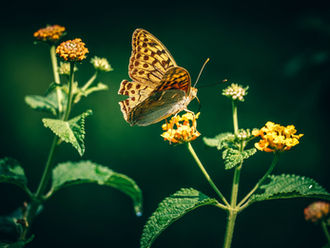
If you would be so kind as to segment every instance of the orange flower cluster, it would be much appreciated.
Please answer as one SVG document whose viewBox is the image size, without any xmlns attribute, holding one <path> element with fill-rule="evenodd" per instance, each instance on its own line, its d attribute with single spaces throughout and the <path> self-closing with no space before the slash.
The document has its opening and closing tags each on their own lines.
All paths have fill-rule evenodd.
<svg viewBox="0 0 330 248">
<path fill-rule="evenodd" d="M 65 27 L 58 25 L 53 25 L 40 29 L 35 32 L 33 36 L 37 39 L 41 41 L 44 41 L 55 42 L 59 40 L 61 38 L 65 31 Z"/>
<path fill-rule="evenodd" d="M 189 142 L 196 139 L 196 138 L 200 136 L 200 133 L 196 130 L 197 124 L 196 119 L 198 119 L 199 115 L 199 113 L 195 115 L 191 113 L 187 113 L 181 116 L 173 116 L 169 122 L 162 125 L 162 129 L 166 132 L 160 135 L 165 139 L 163 140 L 167 140 L 171 143 L 177 143 L 181 144 L 185 142 Z"/>
<path fill-rule="evenodd" d="M 297 132 L 294 125 L 289 125 L 285 127 L 275 123 L 268 121 L 265 126 L 260 129 L 261 130 L 256 129 L 251 132 L 255 137 L 260 136 L 261 140 L 254 146 L 259 150 L 267 152 L 281 151 L 285 151 L 290 149 L 295 145 L 299 144 L 299 139 L 304 135 L 302 134 L 296 135 L 295 133 Z"/>
<path fill-rule="evenodd" d="M 330 211 L 330 203 L 319 201 L 311 204 L 306 208 L 304 210 L 305 219 L 306 221 L 317 222 L 325 218 L 329 215 Z"/>
<path fill-rule="evenodd" d="M 56 53 L 62 58 L 66 61 L 73 62 L 79 62 L 85 59 L 86 58 L 86 54 L 90 52 L 88 50 L 85 46 L 85 44 L 80 38 L 76 38 L 76 39 L 63 42 L 56 48 Z"/>
</svg>

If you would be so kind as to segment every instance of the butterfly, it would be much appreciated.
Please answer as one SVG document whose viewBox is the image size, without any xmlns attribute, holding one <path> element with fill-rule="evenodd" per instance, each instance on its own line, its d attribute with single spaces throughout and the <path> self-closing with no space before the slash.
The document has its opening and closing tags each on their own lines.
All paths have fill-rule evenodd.
<svg viewBox="0 0 330 248">
<path fill-rule="evenodd" d="M 191 86 L 191 79 L 187 70 L 177 65 L 173 57 L 167 49 L 157 38 L 147 31 L 143 29 L 136 29 L 133 34 L 132 39 L 132 51 L 128 66 L 129 75 L 132 81 L 124 80 L 121 82 L 118 94 L 122 95 L 126 95 L 130 98 L 119 102 L 120 107 L 123 114 L 124 119 L 131 125 L 145 126 L 156 123 L 180 112 L 183 110 L 190 112 L 187 108 L 188 104 L 197 96 L 197 89 Z"/>
</svg>

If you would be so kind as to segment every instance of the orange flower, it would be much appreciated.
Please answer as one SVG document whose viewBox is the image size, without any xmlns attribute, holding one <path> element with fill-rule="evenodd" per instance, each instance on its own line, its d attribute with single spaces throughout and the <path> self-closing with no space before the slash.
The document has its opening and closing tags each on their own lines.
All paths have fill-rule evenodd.
<svg viewBox="0 0 330 248">
<path fill-rule="evenodd" d="M 80 38 L 76 38 L 76 39 L 63 42 L 56 48 L 56 53 L 62 58 L 66 61 L 73 62 L 80 62 L 86 58 L 86 54 L 90 52 L 88 50 L 85 46 L 85 44 Z"/>
<path fill-rule="evenodd" d="M 37 39 L 41 41 L 48 42 L 55 42 L 59 40 L 64 34 L 65 30 L 65 27 L 58 25 L 51 25 L 44 28 L 42 28 L 35 32 L 33 36 Z"/>
<path fill-rule="evenodd" d="M 319 201 L 311 204 L 306 208 L 304 210 L 305 219 L 306 221 L 317 222 L 325 218 L 329 215 L 330 211 L 330 204 L 326 202 Z"/>
<path fill-rule="evenodd" d="M 195 115 L 191 113 L 187 113 L 181 116 L 173 116 L 169 122 L 162 125 L 162 129 L 166 132 L 160 135 L 165 139 L 163 140 L 167 140 L 171 143 L 177 143 L 181 144 L 185 142 L 189 142 L 196 139 L 196 138 L 200 136 L 200 133 L 196 130 L 197 124 L 196 119 L 198 119 L 199 115 L 199 113 Z"/>
<path fill-rule="evenodd" d="M 296 135 L 295 133 L 297 132 L 294 125 L 289 125 L 285 127 L 275 123 L 268 121 L 265 126 L 260 129 L 261 130 L 256 129 L 251 132 L 255 137 L 260 136 L 261 140 L 257 143 L 255 143 L 255 147 L 259 150 L 267 152 L 281 151 L 285 151 L 290 149 L 294 146 L 299 144 L 299 139 L 304 135 L 302 134 Z"/>
</svg>

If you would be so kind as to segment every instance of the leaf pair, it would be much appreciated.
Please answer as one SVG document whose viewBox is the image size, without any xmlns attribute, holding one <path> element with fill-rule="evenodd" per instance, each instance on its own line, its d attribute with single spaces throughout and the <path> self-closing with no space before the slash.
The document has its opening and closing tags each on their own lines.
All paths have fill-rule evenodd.
<svg viewBox="0 0 330 248">
<path fill-rule="evenodd" d="M 228 132 L 226 133 L 222 133 L 218 135 L 213 138 L 208 138 L 204 137 L 203 140 L 206 145 L 211 147 L 215 147 L 219 150 L 223 150 L 222 153 L 222 159 L 224 160 L 225 168 L 226 169 L 230 169 L 242 163 L 246 159 L 250 157 L 256 153 L 256 149 L 254 148 L 243 150 L 239 147 L 241 142 L 238 138 L 236 138 L 234 134 Z"/>
</svg>

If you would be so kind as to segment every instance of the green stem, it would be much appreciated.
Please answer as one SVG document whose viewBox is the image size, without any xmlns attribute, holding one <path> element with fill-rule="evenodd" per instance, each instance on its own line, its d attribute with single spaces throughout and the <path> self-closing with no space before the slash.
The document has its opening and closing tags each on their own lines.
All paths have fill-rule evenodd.
<svg viewBox="0 0 330 248">
<path fill-rule="evenodd" d="M 237 211 L 235 210 L 230 210 L 229 213 L 228 217 L 226 230 L 225 239 L 224 243 L 223 248 L 230 248 L 231 246 L 234 230 L 235 223 L 237 215 Z"/>
<path fill-rule="evenodd" d="M 237 217 L 238 211 L 237 203 L 240 175 L 241 171 L 243 162 L 241 162 L 241 164 L 235 168 L 233 179 L 232 190 L 231 196 L 230 207 L 228 210 L 228 216 L 226 230 L 223 247 L 226 248 L 230 248 L 231 246 L 232 241 L 234 232 L 235 222 Z M 237 101 L 232 100 L 232 110 L 233 122 L 234 132 L 236 136 L 238 134 L 238 132 Z M 243 152 L 244 147 L 242 142 L 239 149 Z"/>
<path fill-rule="evenodd" d="M 95 80 L 97 76 L 98 72 L 97 70 L 96 70 L 92 77 L 91 77 L 81 89 L 83 91 L 84 91 L 89 88 L 89 87 Z"/>
<path fill-rule="evenodd" d="M 237 101 L 233 100 L 232 103 L 232 110 L 233 120 L 234 132 L 236 136 L 238 133 L 238 124 L 237 109 Z"/>
<path fill-rule="evenodd" d="M 227 206 L 227 207 L 223 205 L 222 204 L 222 208 L 226 209 L 230 206 L 227 200 L 226 199 L 217 187 L 207 172 L 199 159 L 192 146 L 190 142 L 188 142 L 188 149 L 191 154 L 195 160 L 198 166 L 202 172 L 206 179 L 217 194 L 221 199 Z"/>
<path fill-rule="evenodd" d="M 238 212 L 237 205 L 237 201 L 239 185 L 241 168 L 242 168 L 242 162 L 240 165 L 235 168 L 235 172 L 234 173 L 232 189 L 231 200 L 228 218 L 227 223 L 227 224 L 223 247 L 226 248 L 230 248 L 233 236 L 235 223 Z"/>
<path fill-rule="evenodd" d="M 72 92 L 74 76 L 74 62 L 70 62 L 70 67 L 69 84 L 69 89 L 67 103 L 65 115 L 64 114 L 63 119 L 64 121 L 68 120 L 69 114 L 70 116 L 72 101 L 73 96 Z"/>
<path fill-rule="evenodd" d="M 59 86 L 60 84 L 60 79 L 58 71 L 58 65 L 56 57 L 56 54 L 55 45 L 52 45 L 50 48 L 50 54 L 52 66 L 54 78 L 55 83 Z M 62 97 L 62 93 L 59 87 L 57 87 L 56 90 L 58 106 L 59 115 L 61 114 L 63 110 L 62 109 L 62 104 L 61 104 L 63 96 Z"/>
<path fill-rule="evenodd" d="M 273 170 L 277 163 L 278 163 L 279 159 L 279 153 L 277 152 L 275 152 L 274 155 L 272 162 L 269 168 L 265 174 L 257 183 L 254 187 L 241 201 L 238 205 L 238 207 L 242 206 L 249 198 L 260 186 Z"/>
<path fill-rule="evenodd" d="M 43 195 L 47 186 L 51 175 L 52 169 L 52 164 L 55 152 L 59 139 L 58 135 L 54 135 L 53 141 L 50 150 L 44 170 L 36 193 L 32 195 L 31 202 L 29 207 L 25 216 L 27 221 L 28 225 L 22 233 L 20 240 L 25 240 L 31 226 L 31 224 L 40 206 L 45 200 Z M 69 85 L 68 102 L 65 111 L 63 119 L 65 121 L 67 120 L 70 114 L 72 102 L 72 96 L 73 74 L 73 67 L 75 63 L 71 62 L 70 67 L 70 76 Z"/>
<path fill-rule="evenodd" d="M 329 245 L 330 243 L 330 236 L 327 226 L 326 222 L 323 220 L 322 219 L 321 224 L 322 228 L 324 232 L 328 242 Z"/>
</svg>

